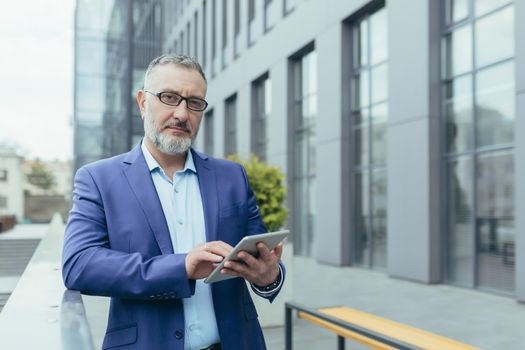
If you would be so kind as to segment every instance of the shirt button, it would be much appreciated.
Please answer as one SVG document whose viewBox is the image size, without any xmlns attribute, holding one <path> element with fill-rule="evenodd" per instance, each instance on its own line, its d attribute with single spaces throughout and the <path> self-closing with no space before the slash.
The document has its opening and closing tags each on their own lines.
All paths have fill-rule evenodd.
<svg viewBox="0 0 525 350">
<path fill-rule="evenodd" d="M 184 334 L 180 331 L 176 331 L 174 334 L 175 338 L 178 339 L 182 339 L 183 335 Z"/>
<path fill-rule="evenodd" d="M 179 190 L 176 188 L 174 188 L 174 192 L 177 193 L 179 193 Z"/>
<path fill-rule="evenodd" d="M 183 224 L 183 220 L 180 219 L 177 221 L 179 225 L 182 225 Z"/>
</svg>

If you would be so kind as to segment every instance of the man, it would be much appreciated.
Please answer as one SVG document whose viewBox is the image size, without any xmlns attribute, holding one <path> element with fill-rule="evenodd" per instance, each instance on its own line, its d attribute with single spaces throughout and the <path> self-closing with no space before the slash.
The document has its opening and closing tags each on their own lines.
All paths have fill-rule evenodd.
<svg viewBox="0 0 525 350">
<path fill-rule="evenodd" d="M 258 243 L 259 257 L 254 257 L 245 252 L 238 253 L 243 262 L 227 262 L 222 273 L 240 277 L 208 285 L 202 281 L 244 235 L 266 232 L 244 169 L 236 163 L 212 158 L 191 149 L 206 106 L 206 79 L 198 62 L 187 56 L 164 55 L 153 60 L 145 73 L 143 90 L 138 91 L 137 100 L 144 123 L 145 135 L 141 143 L 128 153 L 93 163 L 79 169 L 75 177 L 73 204 L 66 229 L 63 254 L 63 276 L 66 287 L 87 294 L 112 297 L 107 329 L 103 349 L 265 349 L 265 344 L 255 308 L 244 280 L 248 281 L 255 292 L 272 302 L 283 284 L 285 271 L 280 261 L 282 244 L 271 251 L 262 243 Z"/>
</svg>

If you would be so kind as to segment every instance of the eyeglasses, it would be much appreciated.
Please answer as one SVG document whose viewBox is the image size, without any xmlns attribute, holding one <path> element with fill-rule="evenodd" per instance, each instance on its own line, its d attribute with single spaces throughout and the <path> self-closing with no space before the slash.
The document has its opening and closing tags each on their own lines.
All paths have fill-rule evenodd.
<svg viewBox="0 0 525 350">
<path fill-rule="evenodd" d="M 185 99 L 187 108 L 193 111 L 203 111 L 207 108 L 208 104 L 205 100 L 200 98 L 194 97 L 184 97 L 174 92 L 170 92 L 168 91 L 155 93 L 150 91 L 144 90 L 147 92 L 158 97 L 161 102 L 167 105 L 172 106 L 179 106 L 184 99 Z"/>
</svg>

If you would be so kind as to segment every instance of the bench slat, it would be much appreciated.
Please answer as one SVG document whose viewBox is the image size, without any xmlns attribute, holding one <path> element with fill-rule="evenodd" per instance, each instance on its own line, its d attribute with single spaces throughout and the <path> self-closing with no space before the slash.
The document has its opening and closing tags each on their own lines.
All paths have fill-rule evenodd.
<svg viewBox="0 0 525 350">
<path fill-rule="evenodd" d="M 319 309 L 318 311 L 327 315 L 375 332 L 383 334 L 391 338 L 423 349 L 434 350 L 479 350 L 478 348 L 432 333 L 407 325 L 390 320 L 367 313 L 346 307 L 332 307 Z M 331 324 L 314 316 L 299 312 L 301 318 L 307 319 L 312 322 L 320 325 L 342 336 L 350 338 L 370 346 L 376 349 L 394 349 L 385 345 L 356 333 Z"/>
</svg>

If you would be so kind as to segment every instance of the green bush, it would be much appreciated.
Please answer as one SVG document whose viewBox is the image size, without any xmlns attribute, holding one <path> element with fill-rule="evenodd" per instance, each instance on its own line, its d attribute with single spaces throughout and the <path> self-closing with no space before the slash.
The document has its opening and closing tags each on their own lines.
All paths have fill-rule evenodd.
<svg viewBox="0 0 525 350">
<path fill-rule="evenodd" d="M 251 156 L 248 162 L 241 159 L 236 155 L 231 155 L 226 158 L 240 164 L 245 168 L 250 184 L 255 194 L 258 207 L 264 223 L 269 231 L 274 231 L 283 227 L 287 217 L 288 211 L 284 206 L 284 201 L 286 197 L 286 190 L 283 184 L 284 176 L 278 167 L 271 166 L 258 159 L 255 155 Z"/>
</svg>

